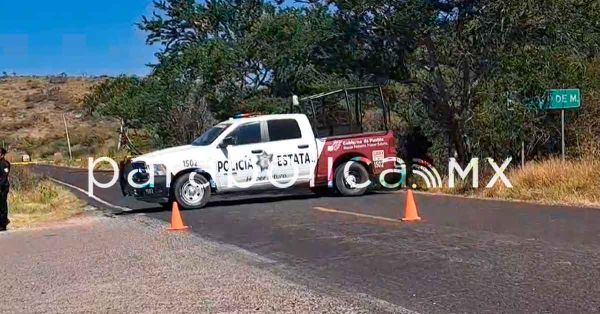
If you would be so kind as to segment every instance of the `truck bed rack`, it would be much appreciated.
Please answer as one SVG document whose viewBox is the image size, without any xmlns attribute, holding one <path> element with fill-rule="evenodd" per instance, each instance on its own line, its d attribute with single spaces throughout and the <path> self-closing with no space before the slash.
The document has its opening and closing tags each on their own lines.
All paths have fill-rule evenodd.
<svg viewBox="0 0 600 314">
<path fill-rule="evenodd" d="M 291 112 L 300 112 L 306 114 L 311 122 L 316 136 L 319 137 L 343 135 L 373 131 L 385 131 L 389 130 L 389 122 L 390 112 L 383 95 L 382 86 L 366 86 L 345 88 L 313 95 L 301 98 L 296 107 L 292 103 Z M 368 121 L 364 121 L 366 117 Z"/>
</svg>

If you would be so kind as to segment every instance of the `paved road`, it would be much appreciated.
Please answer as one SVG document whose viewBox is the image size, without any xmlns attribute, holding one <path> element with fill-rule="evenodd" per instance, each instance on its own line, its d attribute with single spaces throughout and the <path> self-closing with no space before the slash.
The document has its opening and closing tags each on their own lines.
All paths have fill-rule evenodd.
<svg viewBox="0 0 600 314">
<path fill-rule="evenodd" d="M 98 212 L 88 212 L 67 221 L 29 230 L 0 233 L 0 266 L 0 290 L 2 294 L 0 313 L 20 314 L 37 313 L 52 314 L 81 313 L 311 313 L 341 312 L 348 313 L 376 313 L 396 310 L 391 304 L 374 304 L 354 295 L 332 295 L 314 290 L 285 279 L 269 270 L 270 261 L 235 247 L 216 243 L 190 233 L 177 234 L 164 232 L 165 224 L 161 221 L 138 215 L 121 216 L 117 219 L 100 216 Z M 411 314 L 408 310 L 399 313 Z"/>
<path fill-rule="evenodd" d="M 422 194 L 416 196 L 423 222 L 409 224 L 314 210 L 319 207 L 391 218 L 399 217 L 405 193 L 373 194 L 355 198 L 319 197 L 305 192 L 290 194 L 270 194 L 215 198 L 205 209 L 183 211 L 185 222 L 197 233 L 206 238 L 240 247 L 276 261 L 272 271 L 282 268 L 293 271 L 294 281 L 327 291 L 335 289 L 368 295 L 417 312 L 428 313 L 466 312 L 479 313 L 551 312 L 556 313 L 600 312 L 600 210 L 537 205 L 522 203 L 480 200 Z M 171 214 L 151 205 L 122 198 L 117 188 L 96 191 L 97 196 L 115 205 L 133 209 L 133 213 L 143 213 L 154 218 L 167 221 Z M 87 190 L 87 172 L 79 170 L 38 166 L 34 170 Z M 91 200 L 97 206 L 108 207 Z"/>
</svg>

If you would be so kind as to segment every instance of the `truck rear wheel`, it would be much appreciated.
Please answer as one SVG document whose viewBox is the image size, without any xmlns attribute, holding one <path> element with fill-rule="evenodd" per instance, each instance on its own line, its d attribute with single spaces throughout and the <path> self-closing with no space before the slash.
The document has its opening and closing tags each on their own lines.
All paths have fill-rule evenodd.
<svg viewBox="0 0 600 314">
<path fill-rule="evenodd" d="M 199 209 L 206 205 L 211 195 L 211 189 L 208 180 L 203 176 L 199 174 L 195 174 L 192 181 L 189 175 L 183 175 L 176 179 L 173 191 L 175 198 L 179 205 L 186 209 Z"/>
<path fill-rule="evenodd" d="M 348 161 L 338 166 L 334 172 L 335 185 L 338 191 L 345 196 L 356 196 L 363 195 L 368 190 L 369 186 L 365 183 L 369 181 L 369 174 L 366 168 L 360 163 L 352 161 Z M 348 173 L 344 176 L 344 169 L 348 166 Z"/>
</svg>

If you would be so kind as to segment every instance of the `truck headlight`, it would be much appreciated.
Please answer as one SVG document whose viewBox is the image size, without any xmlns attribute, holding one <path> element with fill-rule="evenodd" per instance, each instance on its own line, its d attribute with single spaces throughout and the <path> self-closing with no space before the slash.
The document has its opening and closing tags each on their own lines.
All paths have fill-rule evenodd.
<svg viewBox="0 0 600 314">
<path fill-rule="evenodd" d="M 165 165 L 161 164 L 153 164 L 155 165 L 150 165 L 150 169 L 154 171 L 154 175 L 157 176 L 165 176 L 167 173 L 167 169 Z"/>
</svg>

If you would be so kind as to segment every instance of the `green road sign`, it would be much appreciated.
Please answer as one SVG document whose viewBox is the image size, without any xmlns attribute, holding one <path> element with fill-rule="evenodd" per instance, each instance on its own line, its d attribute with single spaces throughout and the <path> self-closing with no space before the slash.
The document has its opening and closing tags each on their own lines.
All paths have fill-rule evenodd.
<svg viewBox="0 0 600 314">
<path fill-rule="evenodd" d="M 579 89 L 554 89 L 549 91 L 548 98 L 547 109 L 554 110 L 575 109 L 581 107 L 581 94 Z"/>
</svg>

